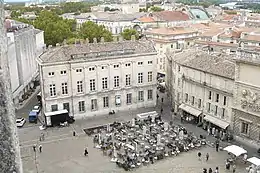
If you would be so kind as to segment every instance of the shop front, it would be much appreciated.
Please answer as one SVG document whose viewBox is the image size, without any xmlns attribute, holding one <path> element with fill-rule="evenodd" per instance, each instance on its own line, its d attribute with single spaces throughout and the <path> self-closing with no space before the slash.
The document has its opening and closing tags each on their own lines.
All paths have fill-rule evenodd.
<svg viewBox="0 0 260 173">
<path fill-rule="evenodd" d="M 229 127 L 229 123 L 216 117 L 208 115 L 205 115 L 203 119 L 204 120 L 203 127 L 204 129 L 208 131 L 208 134 L 213 136 L 222 140 L 226 140 L 230 135 Z"/>
<path fill-rule="evenodd" d="M 183 120 L 191 123 L 196 124 L 200 123 L 202 120 L 201 116 L 200 116 L 202 112 L 202 111 L 199 110 L 194 108 L 193 107 L 186 104 L 181 104 L 179 107 L 180 111 L 181 110 L 180 114 L 181 112 L 181 116 Z"/>
</svg>

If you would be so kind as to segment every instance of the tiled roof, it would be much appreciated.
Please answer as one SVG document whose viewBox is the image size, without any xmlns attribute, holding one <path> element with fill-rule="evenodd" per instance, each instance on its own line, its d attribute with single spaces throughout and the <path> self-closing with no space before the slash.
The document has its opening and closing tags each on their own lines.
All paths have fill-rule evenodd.
<svg viewBox="0 0 260 173">
<path fill-rule="evenodd" d="M 242 32 L 234 29 L 230 29 L 230 30 L 223 32 L 219 35 L 220 37 L 231 38 L 240 38 L 240 36 Z"/>
<path fill-rule="evenodd" d="M 230 59 L 226 59 L 227 54 L 226 56 L 225 54 L 221 55 L 211 55 L 204 51 L 202 51 L 194 49 L 190 49 L 177 54 L 175 54 L 174 58 L 176 62 L 184 66 L 206 72 L 216 75 L 224 77 L 231 79 L 234 79 L 235 75 L 235 63 L 234 63 L 230 60 L 234 57 L 229 57 Z"/>
<path fill-rule="evenodd" d="M 162 21 L 185 21 L 190 20 L 189 16 L 183 12 L 179 11 L 163 11 L 159 12 L 156 12 L 152 13 L 152 16 L 157 18 L 158 19 Z"/>
<path fill-rule="evenodd" d="M 184 34 L 194 33 L 198 32 L 190 28 L 176 27 L 173 28 L 156 28 L 150 29 L 145 32 L 147 34 L 163 35 L 177 35 Z"/>
<path fill-rule="evenodd" d="M 218 42 L 208 41 L 196 40 L 195 43 L 198 44 L 207 45 L 212 46 L 227 47 L 238 47 L 238 44 L 228 43 Z"/>
<path fill-rule="evenodd" d="M 219 28 L 213 28 L 215 29 L 208 30 L 204 32 L 201 32 L 203 33 L 199 36 L 204 37 L 212 37 L 217 35 L 223 32 L 223 29 Z"/>
<path fill-rule="evenodd" d="M 136 19 L 143 23 L 148 23 L 155 22 L 155 20 L 151 17 L 143 16 L 143 17 Z"/>
<path fill-rule="evenodd" d="M 260 42 L 260 34 L 247 34 L 249 35 L 245 35 L 243 38 L 243 40 L 253 41 Z"/>
<path fill-rule="evenodd" d="M 69 45 L 58 47 L 56 47 L 50 50 L 43 54 L 40 58 L 42 62 L 50 63 L 52 62 L 56 62 L 71 61 L 76 59 L 78 60 L 82 59 L 86 59 L 86 55 L 90 54 L 94 54 L 102 52 L 111 52 L 124 51 L 131 50 L 131 54 L 157 53 L 156 52 L 156 51 L 152 43 L 152 42 L 145 40 L 141 40 L 137 41 L 127 41 L 117 42 L 93 43 L 77 45 Z M 82 57 L 78 58 L 72 57 L 72 55 L 76 55 L 81 53 Z"/>
</svg>

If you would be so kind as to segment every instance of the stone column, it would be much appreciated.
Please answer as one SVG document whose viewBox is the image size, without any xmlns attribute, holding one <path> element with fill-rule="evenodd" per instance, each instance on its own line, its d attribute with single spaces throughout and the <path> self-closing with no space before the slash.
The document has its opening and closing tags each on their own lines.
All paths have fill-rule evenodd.
<svg viewBox="0 0 260 173">
<path fill-rule="evenodd" d="M 0 168 L 1 172 L 6 173 L 22 173 L 22 165 L 21 161 L 19 144 L 16 125 L 15 122 L 15 116 L 12 98 L 10 79 L 10 75 L 9 71 L 7 55 L 7 42 L 6 31 L 4 25 L 4 15 L 5 17 L 4 8 L 4 1 L 0 0 L 0 133 Z"/>
</svg>

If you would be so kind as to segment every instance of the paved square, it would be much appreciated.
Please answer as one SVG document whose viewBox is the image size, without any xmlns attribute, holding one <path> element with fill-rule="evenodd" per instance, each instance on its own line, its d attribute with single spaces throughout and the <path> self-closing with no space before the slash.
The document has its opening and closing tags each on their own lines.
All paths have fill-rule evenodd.
<svg viewBox="0 0 260 173">
<path fill-rule="evenodd" d="M 77 137 L 73 137 L 70 135 L 48 141 L 42 142 L 43 150 L 42 154 L 37 151 L 36 160 L 39 173 L 112 173 L 125 172 L 122 168 L 118 168 L 115 163 L 110 162 L 110 160 L 107 156 L 103 156 L 102 152 L 93 147 L 92 138 L 83 134 Z M 208 147 L 202 147 L 200 151 L 202 154 L 202 161 L 198 161 L 197 154 L 198 150 L 190 151 L 186 153 L 182 153 L 178 156 L 155 162 L 155 164 L 146 166 L 143 166 L 131 172 L 146 173 L 198 173 L 202 172 L 202 168 L 215 168 L 217 165 L 220 169 L 220 173 L 225 172 L 225 159 L 229 157 L 225 151 L 215 152 L 214 148 Z M 31 147 L 26 147 L 21 149 L 24 171 L 26 173 L 36 173 L 35 157 Z M 237 173 L 244 173 L 246 165 L 238 162 L 237 167 Z M 88 147 L 89 153 L 89 157 L 84 157 L 84 147 Z M 208 162 L 205 161 L 205 155 L 207 152 L 211 155 Z"/>
</svg>

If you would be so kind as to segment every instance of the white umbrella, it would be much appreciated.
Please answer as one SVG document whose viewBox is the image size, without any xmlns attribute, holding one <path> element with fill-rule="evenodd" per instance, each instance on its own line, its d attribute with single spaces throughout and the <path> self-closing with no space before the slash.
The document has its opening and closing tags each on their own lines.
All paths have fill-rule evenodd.
<svg viewBox="0 0 260 173">
<path fill-rule="evenodd" d="M 222 150 L 224 150 L 235 155 L 235 156 L 239 156 L 248 152 L 244 149 L 240 147 L 235 145 L 231 145 L 231 146 L 226 147 Z"/>
<path fill-rule="evenodd" d="M 257 166 L 260 166 L 260 159 L 256 157 L 252 157 L 248 159 L 247 160 L 247 161 Z"/>
</svg>

